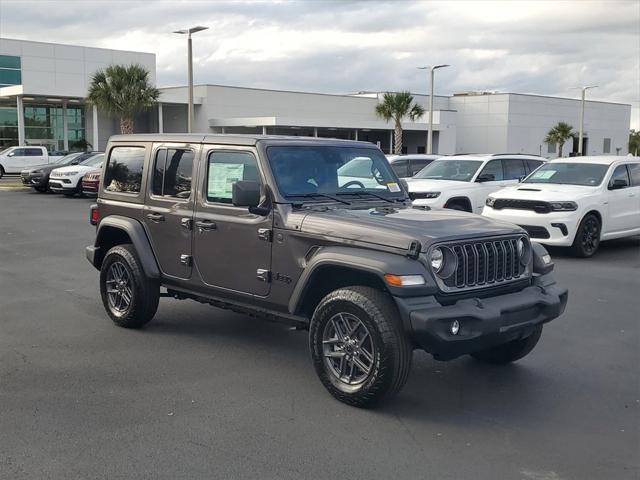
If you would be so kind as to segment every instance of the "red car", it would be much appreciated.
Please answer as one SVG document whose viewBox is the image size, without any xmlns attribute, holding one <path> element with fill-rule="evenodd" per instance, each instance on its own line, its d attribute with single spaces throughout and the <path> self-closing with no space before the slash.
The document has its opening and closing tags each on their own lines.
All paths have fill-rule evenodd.
<svg viewBox="0 0 640 480">
<path fill-rule="evenodd" d="M 90 170 L 84 177 L 83 176 L 81 189 L 83 194 L 87 196 L 97 196 L 98 189 L 100 180 L 101 169 Z"/>
</svg>

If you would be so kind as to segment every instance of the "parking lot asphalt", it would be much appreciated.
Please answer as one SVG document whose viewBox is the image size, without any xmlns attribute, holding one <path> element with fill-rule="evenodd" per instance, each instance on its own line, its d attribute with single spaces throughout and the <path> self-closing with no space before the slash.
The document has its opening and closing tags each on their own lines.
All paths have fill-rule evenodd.
<svg viewBox="0 0 640 480">
<path fill-rule="evenodd" d="M 87 222 L 90 200 L 24 192 L 0 192 L 0 479 L 143 478 L 176 479 L 188 478 L 511 479 L 535 480 L 638 479 L 640 474 L 640 237 L 605 243 L 594 259 L 575 259 L 553 250 L 557 278 L 571 289 L 566 315 L 546 326 L 541 341 L 534 352 L 513 366 L 499 367 L 484 366 L 467 357 L 444 363 L 415 351 L 413 369 L 406 387 L 394 401 L 376 410 L 358 410 L 335 401 L 317 380 L 308 355 L 306 332 L 189 302 L 162 298 L 156 318 L 144 330 L 132 331 L 115 327 L 104 312 L 98 293 L 98 274 L 84 258 L 84 246 L 93 242 L 94 230 Z"/>
</svg>

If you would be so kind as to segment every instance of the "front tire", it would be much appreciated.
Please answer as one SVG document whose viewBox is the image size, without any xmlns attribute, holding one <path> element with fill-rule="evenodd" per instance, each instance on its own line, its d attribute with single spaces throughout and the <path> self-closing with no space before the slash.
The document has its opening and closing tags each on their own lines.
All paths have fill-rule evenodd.
<svg viewBox="0 0 640 480">
<path fill-rule="evenodd" d="M 531 352 L 538 342 L 541 336 L 542 330 L 542 325 L 540 325 L 527 337 L 520 339 L 514 340 L 492 348 L 471 354 L 474 359 L 485 363 L 502 365 L 514 362 L 524 357 Z"/>
<path fill-rule="evenodd" d="M 600 243 L 601 225 L 599 220 L 594 214 L 590 213 L 584 217 L 579 226 L 573 243 L 571 247 L 572 253 L 576 256 L 586 258 L 593 256 L 596 252 Z"/>
<path fill-rule="evenodd" d="M 397 394 L 406 382 L 411 367 L 412 347 L 399 321 L 397 308 L 387 294 L 373 288 L 354 286 L 339 289 L 328 294 L 315 309 L 310 326 L 310 349 L 315 370 L 326 389 L 338 400 L 349 405 L 360 407 L 370 407 Z"/>
<path fill-rule="evenodd" d="M 133 246 L 129 244 L 115 246 L 109 250 L 103 261 L 100 276 L 100 286 L 102 301 L 106 311 L 116 325 L 126 328 L 140 328 L 150 321 L 156 313 L 159 301 L 159 284 L 156 280 L 150 279 L 146 276 L 138 259 Z"/>
</svg>

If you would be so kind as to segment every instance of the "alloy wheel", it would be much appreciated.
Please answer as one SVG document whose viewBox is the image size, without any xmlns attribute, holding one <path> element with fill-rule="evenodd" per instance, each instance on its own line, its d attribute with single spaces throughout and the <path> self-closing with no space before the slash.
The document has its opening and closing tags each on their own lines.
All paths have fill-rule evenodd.
<svg viewBox="0 0 640 480">
<path fill-rule="evenodd" d="M 589 254 L 593 253 L 596 250 L 599 243 L 599 225 L 597 220 L 593 217 L 589 217 L 585 222 L 583 230 L 581 242 L 583 247 L 584 251 Z"/>
<path fill-rule="evenodd" d="M 373 370 L 376 352 L 372 336 L 364 323 L 355 315 L 348 313 L 337 313 L 326 323 L 323 333 L 323 355 L 325 365 L 334 377 L 348 385 L 356 385 L 365 381 Z"/>
<path fill-rule="evenodd" d="M 106 281 L 108 304 L 113 313 L 117 315 L 121 315 L 126 312 L 130 305 L 133 297 L 132 290 L 132 282 L 128 270 L 122 262 L 116 261 L 110 265 L 107 274 Z"/>
</svg>

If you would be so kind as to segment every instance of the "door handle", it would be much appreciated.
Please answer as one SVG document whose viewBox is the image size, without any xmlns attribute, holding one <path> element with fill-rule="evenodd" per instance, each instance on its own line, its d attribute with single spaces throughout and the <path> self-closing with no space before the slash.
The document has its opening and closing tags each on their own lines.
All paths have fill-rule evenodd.
<svg viewBox="0 0 640 480">
<path fill-rule="evenodd" d="M 164 215 L 156 213 L 150 213 L 146 215 L 146 218 L 156 223 L 162 222 L 166 220 L 165 219 Z"/>
<path fill-rule="evenodd" d="M 197 227 L 200 232 L 214 230 L 216 229 L 216 224 L 213 222 L 209 220 L 201 220 L 195 222 L 195 226 Z"/>
</svg>

